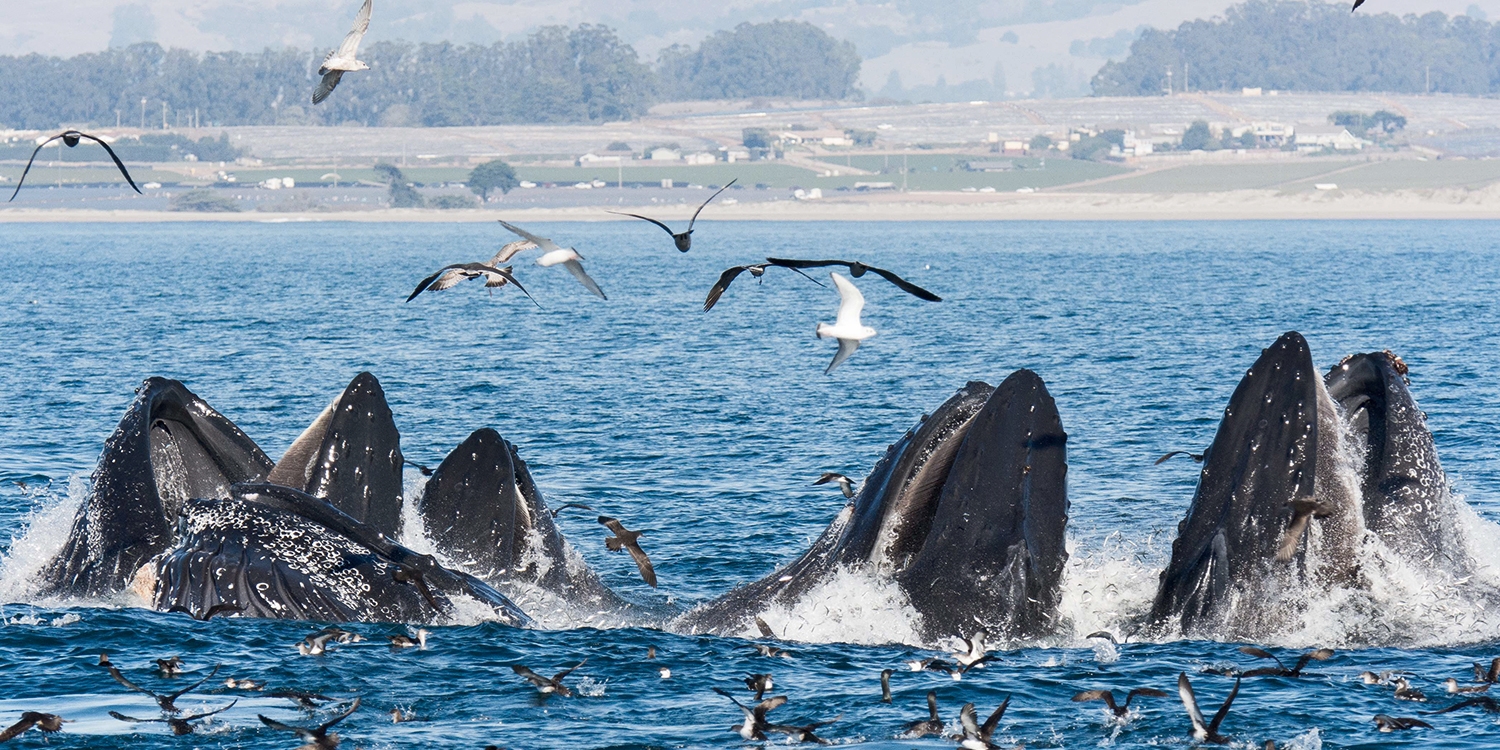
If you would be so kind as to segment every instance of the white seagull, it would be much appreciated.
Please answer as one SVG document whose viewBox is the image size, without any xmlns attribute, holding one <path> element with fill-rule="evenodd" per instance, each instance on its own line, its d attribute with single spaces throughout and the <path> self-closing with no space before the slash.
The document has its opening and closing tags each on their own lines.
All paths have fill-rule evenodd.
<svg viewBox="0 0 1500 750">
<path fill-rule="evenodd" d="M 365 0 L 355 20 L 353 27 L 343 40 L 337 50 L 328 54 L 318 71 L 322 78 L 312 96 L 312 104 L 319 104 L 329 96 L 341 80 L 342 75 L 346 72 L 369 70 L 369 65 L 357 59 L 358 48 L 368 29 L 372 12 L 372 0 Z"/>
<path fill-rule="evenodd" d="M 593 279 L 587 274 L 580 261 L 584 259 L 572 248 L 562 248 L 551 239 L 538 236 L 502 220 L 502 226 L 524 239 L 526 243 L 513 243 L 502 250 L 500 255 L 505 255 L 505 251 L 512 247 L 517 247 L 510 255 L 529 249 L 528 244 L 542 250 L 544 254 L 536 261 L 539 266 L 548 267 L 561 264 L 581 283 L 590 291 L 601 298 L 607 300 L 607 296 Z M 502 262 L 511 256 L 502 257 L 497 255 L 494 262 Z"/>
<path fill-rule="evenodd" d="M 833 360 L 824 373 L 829 374 L 856 351 L 862 341 L 876 335 L 875 329 L 861 324 L 860 315 L 865 301 L 858 288 L 850 281 L 836 272 L 831 272 L 831 276 L 840 294 L 841 300 L 835 323 L 831 325 L 820 323 L 815 330 L 818 338 L 836 338 L 839 342 L 839 348 Z"/>
</svg>

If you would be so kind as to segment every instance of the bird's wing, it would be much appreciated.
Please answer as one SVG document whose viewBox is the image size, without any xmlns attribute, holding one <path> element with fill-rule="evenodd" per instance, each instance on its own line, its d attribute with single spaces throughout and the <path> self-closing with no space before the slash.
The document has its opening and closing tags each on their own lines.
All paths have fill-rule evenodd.
<svg viewBox="0 0 1500 750">
<path fill-rule="evenodd" d="M 973 703 L 965 703 L 960 710 L 960 722 L 965 738 L 980 738 L 980 731 Z"/>
<path fill-rule="evenodd" d="M 578 260 L 567 260 L 562 263 L 568 271 L 581 283 L 593 293 L 603 299 L 608 299 L 606 295 L 595 281 L 587 274 L 582 265 Z"/>
<path fill-rule="evenodd" d="M 811 268 L 833 266 L 843 266 L 848 267 L 852 264 L 848 261 L 836 260 L 808 260 L 774 258 L 767 257 L 767 262 L 772 265 L 789 268 Z"/>
<path fill-rule="evenodd" d="M 359 46 L 368 29 L 372 13 L 372 0 L 366 0 L 357 15 L 353 26 L 341 43 L 338 52 L 338 56 L 350 59 L 355 58 Z"/>
<path fill-rule="evenodd" d="M 518 675 L 540 687 L 548 685 L 549 681 L 529 668 L 523 665 L 512 665 L 513 671 Z"/>
<path fill-rule="evenodd" d="M 244 608 L 236 604 L 224 602 L 211 606 L 203 615 L 201 619 L 207 621 L 218 615 L 231 613 L 242 612 Z"/>
<path fill-rule="evenodd" d="M 1127 695 L 1125 705 L 1128 707 L 1137 696 L 1156 697 L 1169 697 L 1166 692 L 1158 689 L 1146 687 L 1147 688 L 1137 688 L 1130 691 Z"/>
<path fill-rule="evenodd" d="M 798 274 L 821 287 L 825 287 L 827 286 L 805 272 L 798 268 L 787 266 L 782 266 Z"/>
<path fill-rule="evenodd" d="M 940 721 L 938 705 L 935 691 L 929 690 L 926 696 L 929 710 L 929 718 L 933 721 Z"/>
<path fill-rule="evenodd" d="M 842 476 L 841 474 L 834 472 L 824 472 L 812 485 L 822 485 L 836 480 Z"/>
<path fill-rule="evenodd" d="M 860 327 L 860 317 L 865 301 L 861 292 L 850 280 L 835 272 L 830 274 L 839 292 L 841 300 L 835 323 L 836 327 Z"/>
<path fill-rule="evenodd" d="M 1366 1 L 1364 0 L 1355 0 L 1355 1 L 1351 9 L 1351 14 Z"/>
<path fill-rule="evenodd" d="M 699 206 L 690 220 L 689 226 L 687 231 L 691 232 L 696 219 L 703 209 L 722 192 L 726 190 L 736 182 L 738 178 L 734 178 L 728 183 L 713 194 Z"/>
<path fill-rule="evenodd" d="M 654 588 L 657 586 L 657 580 L 652 563 L 648 556 L 637 543 L 629 542 L 625 546 L 635 562 L 642 578 L 646 583 Z"/>
<path fill-rule="evenodd" d="M 1276 561 L 1287 562 L 1293 558 L 1312 517 L 1311 512 L 1296 512 L 1287 527 L 1279 543 L 1275 556 Z"/>
<path fill-rule="evenodd" d="M 133 723 L 149 723 L 164 722 L 169 720 L 160 718 L 152 719 L 143 719 L 127 716 L 112 710 L 107 713 L 114 718 L 121 721 Z M 0 742 L 8 738 L 0 733 Z"/>
<path fill-rule="evenodd" d="M 605 526 L 617 535 L 623 535 L 629 533 L 618 519 L 611 517 L 602 515 L 597 518 L 598 523 Z"/>
<path fill-rule="evenodd" d="M 736 266 L 725 270 L 709 291 L 704 303 L 703 311 L 707 312 L 716 304 L 733 281 L 751 266 Z"/>
<path fill-rule="evenodd" d="M 1333 650 L 1324 648 L 1305 653 L 1297 661 L 1292 671 L 1300 673 L 1302 669 L 1306 667 L 1309 662 L 1314 660 L 1321 661 L 1327 660 L 1334 654 Z"/>
<path fill-rule="evenodd" d="M 1496 657 L 1491 663 L 1487 677 L 1487 682 L 1500 682 L 1500 657 Z"/>
<path fill-rule="evenodd" d="M 343 74 L 342 70 L 331 70 L 324 74 L 319 83 L 316 87 L 312 97 L 312 103 L 315 105 L 320 103 L 326 99 L 331 94 L 338 84 Z"/>
<path fill-rule="evenodd" d="M 666 225 L 661 221 L 637 214 L 624 212 L 619 212 L 609 211 L 608 213 L 636 218 L 647 221 L 659 227 L 671 235 L 675 237 L 675 233 Z"/>
<path fill-rule="evenodd" d="M 95 142 L 104 148 L 127 181 L 138 194 L 143 193 L 133 180 L 131 176 L 123 163 L 113 150 L 108 143 L 97 137 L 81 132 L 78 134 Z"/>
<path fill-rule="evenodd" d="M 767 713 L 785 704 L 788 700 L 787 696 L 782 695 L 773 697 L 762 701 L 755 706 L 753 710 L 753 714 L 758 720 L 763 720 Z"/>
<path fill-rule="evenodd" d="M 1166 453 L 1154 461 L 1154 465 L 1159 465 L 1175 456 L 1180 455 L 1187 454 L 1188 451 L 1177 450 Z"/>
<path fill-rule="evenodd" d="M 578 668 L 584 665 L 587 661 L 587 658 L 578 663 L 558 673 L 552 678 L 552 682 L 559 682 L 562 680 Z"/>
<path fill-rule="evenodd" d="M 1007 697 L 990 716 L 980 728 L 980 735 L 982 739 L 988 742 L 999 722 L 1003 717 L 1012 696 L 1007 695 Z"/>
<path fill-rule="evenodd" d="M 15 191 L 9 200 L 12 202 L 18 193 L 21 186 L 32 165 L 37 154 L 46 146 L 63 136 L 59 134 L 48 139 L 37 146 L 30 158 L 20 178 L 17 183 Z"/>
<path fill-rule="evenodd" d="M 859 347 L 860 341 L 852 339 L 839 339 L 839 348 L 834 358 L 830 364 L 825 370 L 825 374 L 829 374 L 839 365 L 850 357 Z"/>
<path fill-rule="evenodd" d="M 473 269 L 487 277 L 486 286 L 491 287 L 502 286 L 506 283 L 513 284 L 524 294 L 540 309 L 540 305 L 511 272 L 506 269 L 492 268 L 483 264 L 471 264 Z M 498 282 L 493 279 L 498 279 Z"/>
<path fill-rule="evenodd" d="M 1238 649 L 1241 653 L 1263 659 L 1268 659 L 1275 660 L 1279 666 L 1283 666 L 1278 657 L 1271 653 L 1263 649 L 1252 646 L 1243 646 Z"/>
<path fill-rule="evenodd" d="M 1193 725 L 1195 735 L 1207 733 L 1207 728 L 1190 682 L 1184 673 L 1180 673 L 1178 683 L 1178 693 Z"/>
<path fill-rule="evenodd" d="M 942 300 L 942 298 L 923 288 L 907 281 L 891 271 L 875 267 L 869 265 L 868 269 L 889 281 L 904 291 L 923 300 L 937 302 Z"/>
<path fill-rule="evenodd" d="M 342 713 L 332 718 L 321 725 L 317 728 L 316 733 L 320 735 L 324 734 L 330 728 L 346 719 L 356 711 L 360 707 L 362 700 L 357 696 L 346 710 Z"/>
<path fill-rule="evenodd" d="M 127 678 L 113 665 L 106 665 L 106 668 L 111 676 L 118 682 L 128 689 L 152 696 L 153 698 L 158 697 L 155 693 L 132 682 Z"/>
<path fill-rule="evenodd" d="M 1098 700 L 1104 701 L 1112 712 L 1119 712 L 1117 707 L 1112 691 L 1108 690 L 1092 690 L 1078 693 L 1074 695 L 1072 700 L 1076 702 L 1082 702 Z"/>
<path fill-rule="evenodd" d="M 174 693 L 170 694 L 170 699 L 174 701 L 179 697 L 195 689 L 214 677 L 220 669 L 221 665 L 216 665 L 209 674 L 202 678 L 197 682 L 185 688 Z"/>
<path fill-rule="evenodd" d="M 1229 694 L 1215 715 L 1208 728 L 1209 734 L 1214 735 L 1218 733 L 1218 729 L 1222 722 L 1229 712 L 1230 708 L 1236 697 L 1242 680 L 1238 677 L 1234 686 Z"/>
<path fill-rule="evenodd" d="M 203 718 L 217 714 L 227 710 L 236 704 L 238 699 L 235 699 L 228 704 L 218 709 L 181 718 L 182 721 L 191 721 Z"/>
<path fill-rule="evenodd" d="M 37 723 L 38 719 L 32 716 L 29 713 L 22 716 L 20 720 L 0 733 L 0 742 L 5 742 L 16 737 L 30 729 Z"/>
<path fill-rule="evenodd" d="M 739 701 L 729 692 L 714 686 L 713 691 L 729 699 L 737 706 L 749 716 L 753 716 L 753 712 L 747 707 Z"/>
<path fill-rule="evenodd" d="M 305 728 L 285 724 L 262 715 L 258 714 L 258 718 L 267 726 L 273 729 L 291 732 L 306 740 L 313 740 L 317 738 L 311 730 Z"/>
<path fill-rule="evenodd" d="M 450 288 L 463 280 L 463 276 L 455 270 L 463 264 L 450 264 L 421 280 L 414 290 L 405 301 L 409 302 L 421 293 L 430 288 L 434 291 L 444 290 Z"/>
<path fill-rule="evenodd" d="M 756 616 L 754 619 L 761 636 L 765 638 L 771 638 L 773 639 L 777 637 L 775 633 L 769 625 L 760 616 Z"/>
<path fill-rule="evenodd" d="M 550 239 L 538 236 L 516 226 L 500 220 L 502 226 L 533 244 L 538 248 L 546 252 L 562 249 Z"/>
<path fill-rule="evenodd" d="M 538 248 L 537 244 L 529 240 L 524 239 L 508 243 L 501 248 L 491 260 L 488 265 L 499 268 L 499 264 L 507 261 L 521 252 L 528 250 Z"/>
</svg>

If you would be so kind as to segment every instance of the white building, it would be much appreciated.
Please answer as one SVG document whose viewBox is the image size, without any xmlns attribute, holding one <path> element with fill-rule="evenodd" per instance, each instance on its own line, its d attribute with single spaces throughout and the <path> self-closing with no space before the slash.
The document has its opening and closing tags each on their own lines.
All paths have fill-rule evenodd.
<svg viewBox="0 0 1500 750">
<path fill-rule="evenodd" d="M 1333 148 L 1340 151 L 1361 150 L 1366 141 L 1351 134 L 1348 129 L 1340 126 L 1300 126 L 1295 129 L 1294 140 L 1299 151 Z"/>
<path fill-rule="evenodd" d="M 663 147 L 652 150 L 649 155 L 650 161 L 677 161 L 681 159 L 681 153 L 673 149 Z"/>
</svg>

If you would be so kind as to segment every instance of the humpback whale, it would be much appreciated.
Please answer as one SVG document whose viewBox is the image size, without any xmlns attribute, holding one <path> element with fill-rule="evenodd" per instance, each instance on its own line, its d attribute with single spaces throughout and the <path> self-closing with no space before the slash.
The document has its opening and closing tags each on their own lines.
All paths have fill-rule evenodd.
<svg viewBox="0 0 1500 750">
<path fill-rule="evenodd" d="M 924 639 L 971 632 L 977 623 L 990 632 L 1017 639 L 1051 632 L 1057 617 L 1068 505 L 1066 493 L 1066 437 L 1054 402 L 1040 377 L 1028 370 L 1018 370 L 996 388 L 978 381 L 967 384 L 898 440 L 874 466 L 860 490 L 802 556 L 769 575 L 696 608 L 671 623 L 674 630 L 736 634 L 749 628 L 753 617 L 773 604 L 790 605 L 840 568 L 862 570 L 896 582 L 920 615 Z"/>
<path fill-rule="evenodd" d="M 402 460 L 398 435 L 379 383 L 370 373 L 360 373 L 275 464 L 236 426 L 177 381 L 157 377 L 146 380 L 101 454 L 89 493 L 59 554 L 42 569 L 37 588 L 44 594 L 90 596 L 133 590 L 159 610 L 184 611 L 201 620 L 223 610 L 248 616 L 349 621 L 430 621 L 451 615 L 456 598 L 466 597 L 492 608 L 500 620 L 518 625 L 530 622 L 521 609 L 488 584 L 393 542 L 400 515 Z"/>
<path fill-rule="evenodd" d="M 107 440 L 93 476 L 91 492 L 76 515 L 70 535 L 60 553 L 41 570 L 39 590 L 44 595 L 98 596 L 123 590 L 137 569 L 147 560 L 166 549 L 172 540 L 174 519 L 179 509 L 192 497 L 223 496 L 234 482 L 264 481 L 274 464 L 240 429 L 177 381 L 153 377 L 144 382 L 120 423 Z"/>
<path fill-rule="evenodd" d="M 1308 583 L 1346 580 L 1354 574 L 1354 546 L 1361 532 L 1356 498 L 1342 482 L 1338 465 L 1340 429 L 1336 410 L 1313 365 L 1309 346 L 1299 333 L 1287 332 L 1262 353 L 1235 390 L 1205 457 L 1196 493 L 1174 541 L 1170 561 L 1163 573 L 1149 616 L 1155 628 L 1180 628 L 1184 634 L 1248 638 L 1277 631 L 1293 620 L 1307 603 L 1300 594 Z M 1314 536 L 1321 553 L 1310 559 L 1307 553 Z"/>
<path fill-rule="evenodd" d="M 1181 524 L 1151 609 L 1148 625 L 1156 631 L 1225 639 L 1251 639 L 1283 632 L 1334 587 L 1368 589 L 1368 571 L 1360 568 L 1362 553 L 1370 543 L 1381 543 L 1385 554 L 1425 571 L 1439 570 L 1493 599 L 1495 592 L 1467 579 L 1473 568 L 1459 525 L 1460 501 L 1452 496 L 1424 416 L 1409 391 L 1405 364 L 1390 351 L 1352 355 L 1319 378 L 1304 337 L 1289 331 L 1264 351 L 1236 388 L 1204 460 L 1197 491 Z"/>
</svg>

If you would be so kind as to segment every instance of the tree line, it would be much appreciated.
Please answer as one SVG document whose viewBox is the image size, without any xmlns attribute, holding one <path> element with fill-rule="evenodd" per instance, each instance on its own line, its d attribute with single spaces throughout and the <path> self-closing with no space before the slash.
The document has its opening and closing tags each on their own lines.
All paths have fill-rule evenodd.
<svg viewBox="0 0 1500 750">
<path fill-rule="evenodd" d="M 37 130 L 69 125 L 189 126 L 338 124 L 438 126 L 617 121 L 639 116 L 654 102 L 702 98 L 768 97 L 842 99 L 859 97 L 856 81 L 861 61 L 851 44 L 835 40 L 810 23 L 780 21 L 745 25 L 710 36 L 696 49 L 677 45 L 663 52 L 655 65 L 648 64 L 606 25 L 545 26 L 523 40 L 483 45 L 389 41 L 373 43 L 360 52 L 372 70 L 346 76 L 334 96 L 314 108 L 309 101 L 324 50 L 268 49 L 259 53 L 223 52 L 197 53 L 145 43 L 67 58 L 37 55 L 0 56 L 0 126 Z"/>
<path fill-rule="evenodd" d="M 1293 0 L 1252 0 L 1226 9 L 1223 18 L 1185 22 L 1173 30 L 1148 29 L 1132 44 L 1126 60 L 1107 63 L 1091 81 L 1095 96 L 1150 96 L 1173 90 L 1235 90 L 1245 87 L 1308 91 L 1442 92 L 1479 95 L 1500 92 L 1500 26 L 1466 14 L 1452 17 L 1436 11 L 1419 16 L 1368 13 L 1369 5 L 1351 14 L 1346 4 Z"/>
</svg>

